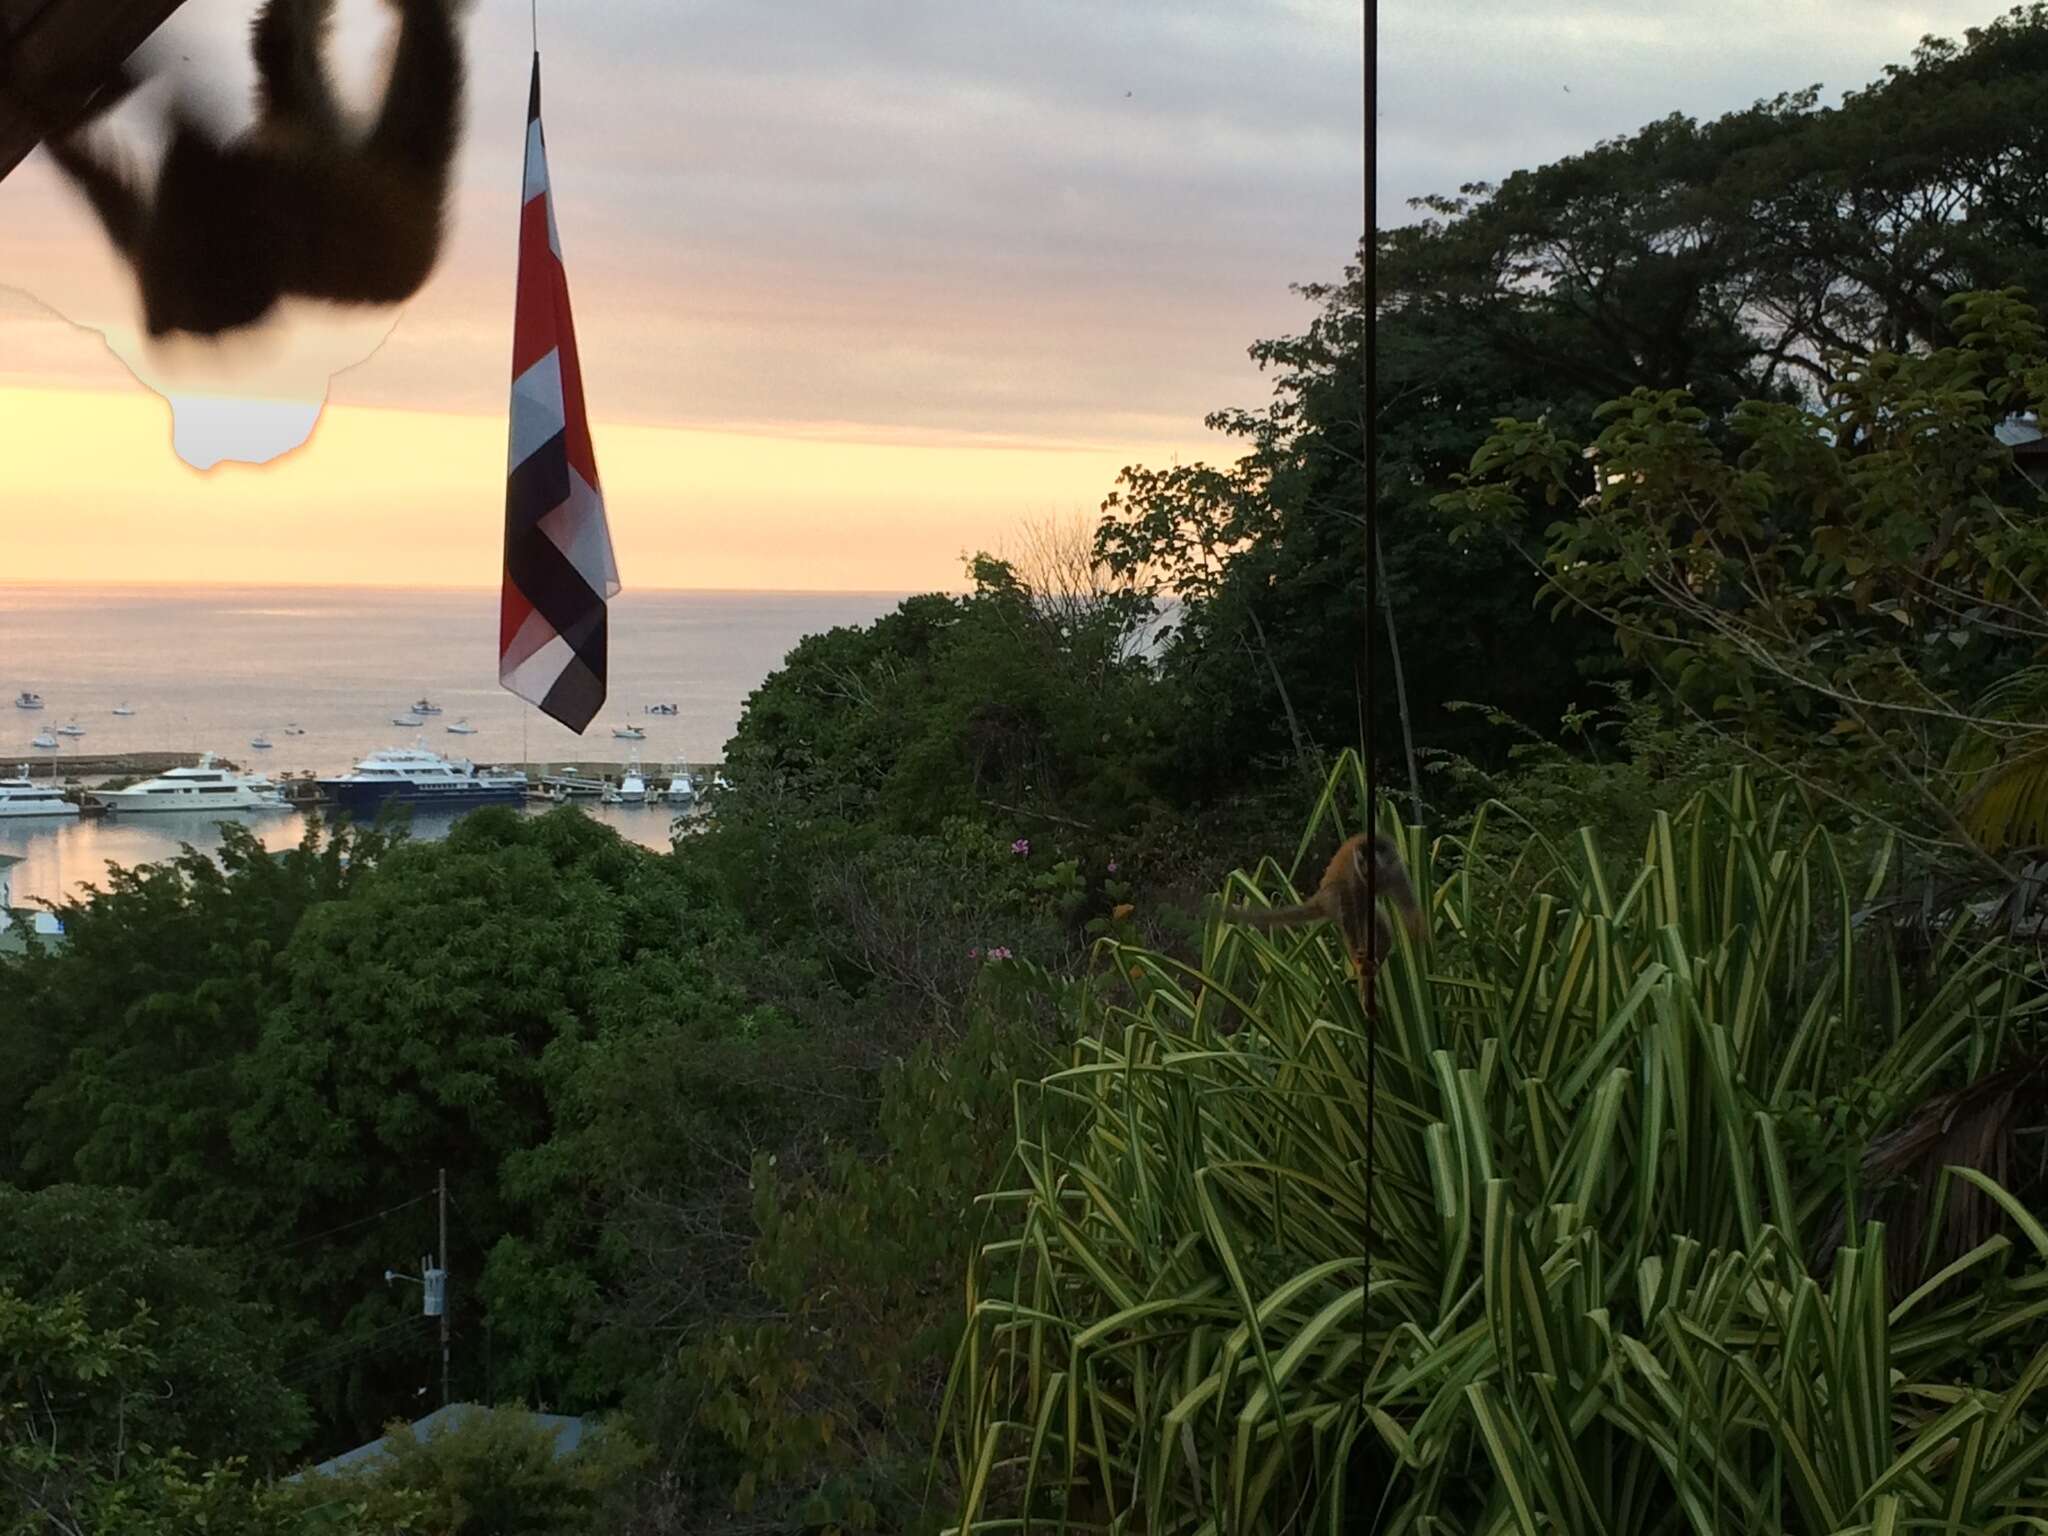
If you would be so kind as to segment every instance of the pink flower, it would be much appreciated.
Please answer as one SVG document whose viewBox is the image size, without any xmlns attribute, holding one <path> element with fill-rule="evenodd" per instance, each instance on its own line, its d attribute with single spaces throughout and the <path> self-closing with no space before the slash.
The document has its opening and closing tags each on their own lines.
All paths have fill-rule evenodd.
<svg viewBox="0 0 2048 1536">
<path fill-rule="evenodd" d="M 1113 858 L 1108 861 L 1107 868 L 1107 873 L 1114 874 L 1118 872 L 1118 862 Z"/>
<path fill-rule="evenodd" d="M 969 955 L 970 959 L 979 959 L 981 956 L 981 950 L 978 946 L 969 949 Z"/>
<path fill-rule="evenodd" d="M 1011 851 L 1017 856 L 1028 856 L 1030 852 L 1030 844 L 1028 838 L 1018 838 L 1011 846 Z"/>
<path fill-rule="evenodd" d="M 1006 960 L 1012 958 L 1012 951 L 1006 947 L 994 947 L 989 950 L 988 958 L 992 960 Z"/>
</svg>

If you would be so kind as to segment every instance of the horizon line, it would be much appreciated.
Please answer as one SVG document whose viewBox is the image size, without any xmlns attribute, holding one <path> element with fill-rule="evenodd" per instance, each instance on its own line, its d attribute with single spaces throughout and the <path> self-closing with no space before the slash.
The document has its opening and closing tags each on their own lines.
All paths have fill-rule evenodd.
<svg viewBox="0 0 2048 1536">
<path fill-rule="evenodd" d="M 281 591 L 285 590 L 480 593 L 498 593 L 502 588 L 495 584 L 333 581 L 214 581 L 195 583 L 187 580 L 89 579 L 50 576 L 46 577 L 0 577 L 0 588 L 61 587 L 100 590 L 127 588 L 154 591 L 208 591 L 231 590 Z M 910 597 L 930 593 L 961 596 L 972 588 L 921 587 L 881 588 L 632 585 L 622 587 L 619 596 L 634 594 L 698 595 Z"/>
</svg>

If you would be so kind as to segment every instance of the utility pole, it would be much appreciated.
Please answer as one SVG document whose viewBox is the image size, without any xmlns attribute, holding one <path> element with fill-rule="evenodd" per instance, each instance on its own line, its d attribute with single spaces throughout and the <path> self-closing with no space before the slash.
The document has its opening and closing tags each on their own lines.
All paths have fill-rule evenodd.
<svg viewBox="0 0 2048 1536">
<path fill-rule="evenodd" d="M 448 1265 L 448 1227 L 447 1214 L 448 1204 L 446 1172 L 444 1167 L 439 1170 L 439 1221 L 440 1267 L 444 1275 L 440 1324 L 442 1406 L 446 1407 L 450 1400 L 449 1384 L 450 1366 L 450 1325 L 445 1288 Z"/>
</svg>

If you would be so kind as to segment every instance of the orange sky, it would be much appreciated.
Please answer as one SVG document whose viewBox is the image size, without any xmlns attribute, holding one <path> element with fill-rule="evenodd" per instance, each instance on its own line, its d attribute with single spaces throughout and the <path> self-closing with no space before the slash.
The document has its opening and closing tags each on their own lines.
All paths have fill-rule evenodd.
<svg viewBox="0 0 2048 1536">
<path fill-rule="evenodd" d="M 228 464 L 202 476 L 171 456 L 167 406 L 141 391 L 0 388 L 0 461 L 12 465 L 0 577 L 21 580 L 325 583 L 486 586 L 497 583 L 506 447 L 506 424 L 497 418 L 333 405 L 307 447 L 264 468 Z M 809 590 L 960 589 L 963 553 L 1007 545 L 1021 524 L 1090 511 L 1121 465 L 1117 454 L 1093 448 L 1000 447 L 869 441 L 609 424 L 598 433 L 601 470 L 624 580 L 631 586 Z"/>
</svg>

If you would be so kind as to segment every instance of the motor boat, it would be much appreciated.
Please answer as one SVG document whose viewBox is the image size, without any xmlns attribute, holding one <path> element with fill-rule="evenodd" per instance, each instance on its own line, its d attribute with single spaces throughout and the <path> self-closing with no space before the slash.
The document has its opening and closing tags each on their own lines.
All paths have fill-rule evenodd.
<svg viewBox="0 0 2048 1536">
<path fill-rule="evenodd" d="M 81 737 L 86 734 L 85 728 L 72 721 L 56 728 L 56 734 L 63 737 L 76 738 Z"/>
<path fill-rule="evenodd" d="M 696 799 L 697 791 L 693 777 L 678 765 L 672 767 L 667 785 L 659 793 L 671 805 L 689 805 Z"/>
<path fill-rule="evenodd" d="M 37 749 L 50 750 L 58 749 L 60 742 L 46 730 L 32 738 L 31 745 Z"/>
<path fill-rule="evenodd" d="M 411 704 L 410 713 L 422 716 L 437 715 L 443 713 L 442 706 L 432 703 L 429 699 L 423 698 Z"/>
<path fill-rule="evenodd" d="M 418 716 L 411 713 L 393 718 L 392 723 L 397 726 L 410 728 L 420 726 L 425 722 Z"/>
<path fill-rule="evenodd" d="M 674 716 L 679 713 L 677 704 L 671 703 L 655 703 L 644 706 L 644 713 L 659 716 Z"/>
<path fill-rule="evenodd" d="M 119 717 L 133 717 L 137 712 L 133 707 L 124 702 L 112 708 L 112 715 Z"/>
<path fill-rule="evenodd" d="M 287 724 L 283 730 L 283 734 L 289 737 L 303 736 L 307 733 L 304 728 L 295 724 Z"/>
<path fill-rule="evenodd" d="M 249 745 L 253 750 L 271 750 L 274 744 L 266 737 L 260 735 L 250 738 Z"/>
<path fill-rule="evenodd" d="M 97 791 L 97 800 L 118 814 L 209 811 L 278 810 L 290 809 L 279 786 L 265 775 L 241 773 L 216 763 L 212 754 L 205 754 L 196 766 L 177 768 L 125 789 Z"/>
<path fill-rule="evenodd" d="M 24 691 L 17 695 L 15 702 L 15 707 L 26 710 L 39 710 L 44 707 L 42 697 L 34 692 Z"/>
<path fill-rule="evenodd" d="M 357 817 L 373 813 L 385 803 L 470 806 L 497 803 L 523 803 L 529 786 L 525 772 L 506 768 L 481 769 L 467 760 L 446 758 L 420 747 L 379 750 L 356 763 L 350 774 L 318 778 L 319 787 L 344 811 Z"/>
<path fill-rule="evenodd" d="M 22 764 L 15 778 L 0 777 L 0 818 L 53 817 L 77 817 L 81 807 L 65 798 L 54 780 L 35 782 L 30 779 L 28 764 Z"/>
<path fill-rule="evenodd" d="M 637 726 L 631 724 L 620 727 L 615 727 L 611 735 L 616 739 L 640 741 L 646 739 L 645 732 Z"/>
<path fill-rule="evenodd" d="M 649 798 L 647 781 L 637 760 L 627 765 L 617 786 L 608 786 L 602 797 L 605 803 L 616 804 L 645 805 Z"/>
<path fill-rule="evenodd" d="M 464 718 L 449 724 L 444 728 L 451 734 L 464 735 L 475 734 L 477 729 Z"/>
</svg>

